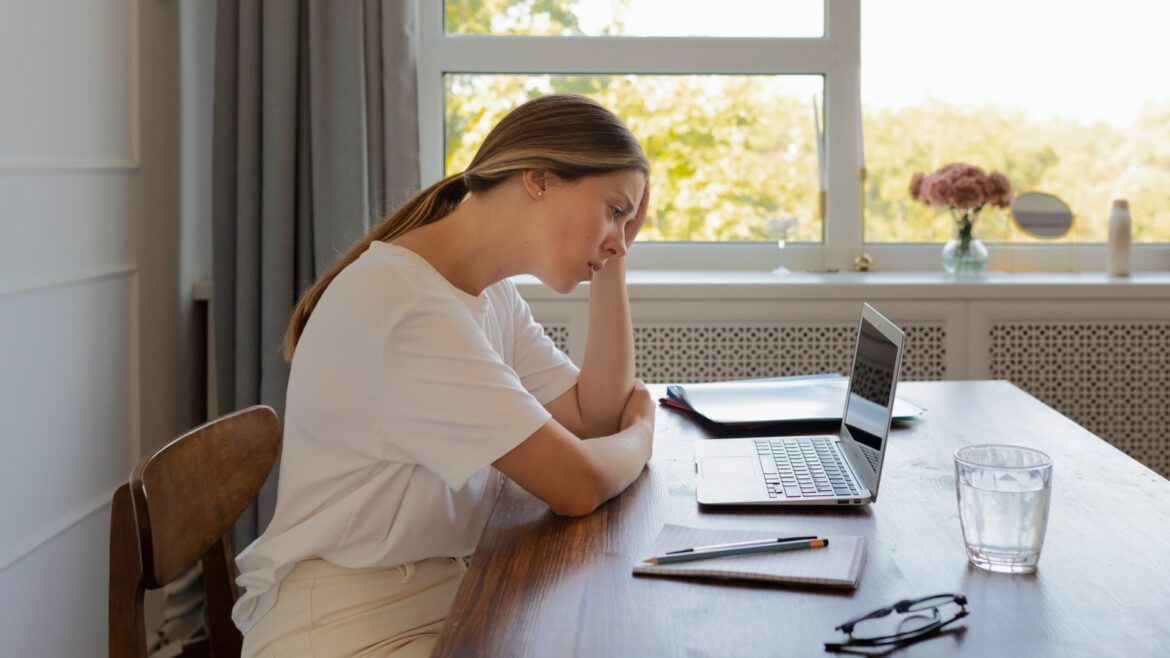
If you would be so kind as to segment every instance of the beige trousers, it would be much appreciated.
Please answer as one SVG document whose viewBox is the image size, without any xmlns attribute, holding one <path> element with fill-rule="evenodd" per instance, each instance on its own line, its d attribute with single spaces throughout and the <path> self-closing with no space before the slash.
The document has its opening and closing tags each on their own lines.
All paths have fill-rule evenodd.
<svg viewBox="0 0 1170 658">
<path fill-rule="evenodd" d="M 346 569 L 316 558 L 298 563 L 280 584 L 274 607 L 244 636 L 242 656 L 250 658 L 300 658 L 367 657 L 424 658 L 430 655 L 466 569 L 466 560 L 459 558 L 433 558 L 390 568 Z"/>
</svg>

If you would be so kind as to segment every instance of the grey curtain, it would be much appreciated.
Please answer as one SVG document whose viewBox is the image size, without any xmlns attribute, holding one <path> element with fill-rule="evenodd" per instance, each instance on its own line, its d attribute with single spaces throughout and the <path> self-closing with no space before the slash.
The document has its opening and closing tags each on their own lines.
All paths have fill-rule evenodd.
<svg viewBox="0 0 1170 658">
<path fill-rule="evenodd" d="M 396 0 L 299 1 L 219 0 L 217 6 L 213 165 L 214 300 L 219 402 L 221 414 L 256 403 L 271 405 L 283 417 L 288 368 L 278 351 L 287 321 L 298 296 L 379 217 L 418 188 L 417 90 L 415 68 L 415 3 Z M 276 468 L 255 504 L 236 526 L 232 544 L 238 552 L 260 533 L 271 518 L 276 495 Z"/>
</svg>

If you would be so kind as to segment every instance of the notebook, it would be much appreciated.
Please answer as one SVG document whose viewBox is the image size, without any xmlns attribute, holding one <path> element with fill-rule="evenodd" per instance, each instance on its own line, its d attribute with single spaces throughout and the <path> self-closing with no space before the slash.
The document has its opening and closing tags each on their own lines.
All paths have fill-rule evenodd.
<svg viewBox="0 0 1170 658">
<path fill-rule="evenodd" d="M 648 564 L 641 560 L 682 548 L 776 537 L 779 531 L 703 529 L 666 523 L 646 555 L 638 559 L 633 568 L 634 575 L 669 577 L 703 577 L 854 589 L 858 587 L 866 554 L 866 540 L 861 537 L 842 535 L 828 536 L 829 544 L 826 548 L 772 553 L 759 553 L 715 558 L 672 564 Z"/>
<path fill-rule="evenodd" d="M 659 401 L 664 405 L 692 412 L 713 423 L 724 425 L 745 426 L 776 423 L 826 422 L 840 423 L 849 378 L 835 373 L 806 376 L 729 381 L 668 386 L 668 397 Z M 908 401 L 896 396 L 892 416 L 893 421 L 909 421 L 921 417 L 925 410 Z"/>
</svg>

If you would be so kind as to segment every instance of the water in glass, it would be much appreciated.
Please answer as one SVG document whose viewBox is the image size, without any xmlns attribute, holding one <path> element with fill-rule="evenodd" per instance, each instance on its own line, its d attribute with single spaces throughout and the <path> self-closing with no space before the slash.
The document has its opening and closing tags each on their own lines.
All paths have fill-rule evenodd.
<svg viewBox="0 0 1170 658">
<path fill-rule="evenodd" d="M 992 571 L 1011 573 L 1030 573 L 1036 570 L 1046 530 L 1051 492 L 1051 460 L 1042 452 L 1008 446 L 972 446 L 956 452 L 957 495 L 961 523 L 969 561 L 976 566 Z"/>
</svg>

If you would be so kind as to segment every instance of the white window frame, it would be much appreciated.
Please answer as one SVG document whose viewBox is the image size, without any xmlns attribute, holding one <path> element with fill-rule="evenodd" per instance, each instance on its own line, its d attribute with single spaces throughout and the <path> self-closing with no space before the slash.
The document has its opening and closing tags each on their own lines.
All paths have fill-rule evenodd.
<svg viewBox="0 0 1170 658">
<path fill-rule="evenodd" d="M 941 265 L 939 244 L 863 243 L 862 186 L 858 158 L 860 99 L 860 0 L 825 0 L 824 36 L 813 38 L 546 37 L 542 36 L 468 35 L 448 36 L 443 29 L 443 0 L 418 0 L 418 86 L 420 178 L 425 187 L 443 176 L 444 132 L 444 73 L 475 73 L 726 74 L 808 74 L 824 76 L 824 110 L 827 176 L 823 244 L 790 244 L 781 252 L 772 243 L 639 243 L 628 255 L 631 269 L 769 270 L 781 264 L 792 270 L 853 270 L 858 255 L 869 254 L 875 271 L 937 271 Z M 1102 245 L 993 245 L 989 270 L 1089 271 L 1104 269 L 1105 250 Z M 1166 245 L 1140 245 L 1133 250 L 1134 270 L 1157 269 L 1170 250 Z"/>
</svg>

